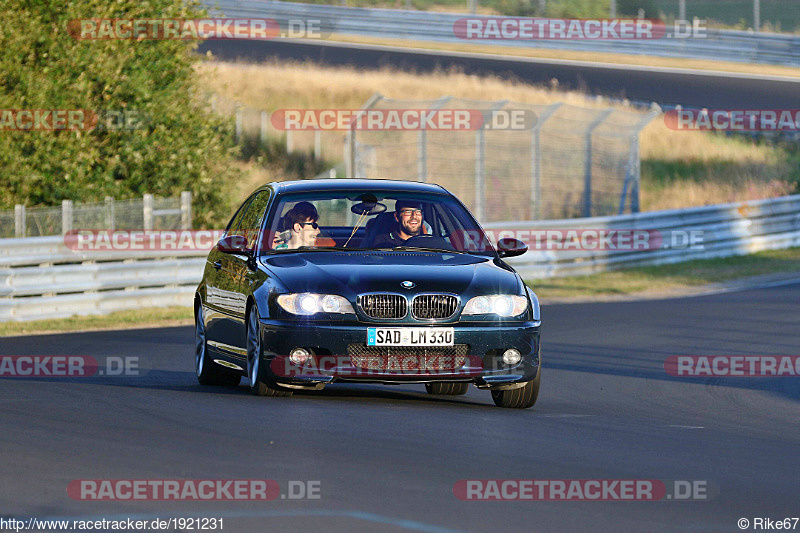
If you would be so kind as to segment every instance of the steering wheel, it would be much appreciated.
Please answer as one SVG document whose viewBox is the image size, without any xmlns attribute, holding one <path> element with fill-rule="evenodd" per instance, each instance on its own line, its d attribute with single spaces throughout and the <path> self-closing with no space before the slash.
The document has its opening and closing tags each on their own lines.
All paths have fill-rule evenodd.
<svg viewBox="0 0 800 533">
<path fill-rule="evenodd" d="M 447 250 L 453 250 L 452 246 L 449 245 L 445 239 L 434 235 L 425 234 L 421 234 L 409 238 L 404 243 L 405 246 L 413 246 L 435 248 L 439 248 Z"/>
</svg>

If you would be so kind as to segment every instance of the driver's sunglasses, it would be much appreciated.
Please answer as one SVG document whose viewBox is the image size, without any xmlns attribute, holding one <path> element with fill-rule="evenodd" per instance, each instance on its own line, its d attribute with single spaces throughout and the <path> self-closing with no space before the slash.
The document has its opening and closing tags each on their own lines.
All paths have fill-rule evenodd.
<svg viewBox="0 0 800 533">
<path fill-rule="evenodd" d="M 422 210 L 420 209 L 406 208 L 400 210 L 401 215 L 406 216 L 410 216 L 414 214 L 421 216 L 422 214 Z"/>
<path fill-rule="evenodd" d="M 307 222 L 303 223 L 298 223 L 303 226 L 311 224 L 312 228 L 315 229 L 315 230 L 319 228 L 319 226 L 317 222 Z"/>
</svg>

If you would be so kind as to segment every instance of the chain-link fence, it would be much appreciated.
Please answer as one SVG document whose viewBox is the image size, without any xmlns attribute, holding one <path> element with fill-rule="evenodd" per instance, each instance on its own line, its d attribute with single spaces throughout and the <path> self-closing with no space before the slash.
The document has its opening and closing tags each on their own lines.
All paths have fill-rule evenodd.
<svg viewBox="0 0 800 533">
<path fill-rule="evenodd" d="M 585 108 L 565 104 L 537 105 L 444 97 L 434 100 L 394 100 L 376 94 L 362 106 L 363 113 L 372 110 L 462 111 L 481 114 L 485 127 L 465 131 L 404 128 L 371 128 L 298 130 L 277 128 L 273 123 L 274 113 L 247 107 L 215 96 L 211 104 L 222 114 L 235 116 L 237 137 L 242 142 L 259 138 L 261 142 L 278 139 L 286 145 L 287 152 L 303 152 L 335 162 L 344 160 L 346 177 L 396 179 L 438 183 L 457 195 L 482 222 L 547 219 L 610 215 L 639 211 L 639 184 L 640 174 L 639 131 L 662 110 L 638 111 L 615 108 Z M 521 112 L 535 118 L 522 129 L 496 129 L 491 127 L 495 114 Z"/>
<path fill-rule="evenodd" d="M 351 150 L 348 176 L 376 178 L 406 179 L 440 184 L 458 196 L 482 222 L 546 219 L 621 214 L 627 210 L 638 213 L 639 159 L 638 133 L 660 110 L 645 113 L 615 109 L 592 109 L 560 104 L 538 105 L 467 100 L 447 97 L 433 101 L 392 100 L 376 95 L 366 104 L 365 109 L 395 109 L 480 110 L 489 124 L 497 112 L 527 111 L 535 114 L 536 122 L 525 129 L 493 129 L 486 127 L 471 131 L 392 131 L 350 130 L 347 145 Z"/>
<path fill-rule="evenodd" d="M 61 206 L 28 208 L 23 205 L 17 205 L 14 210 L 0 210 L 0 238 L 15 238 L 62 235 L 74 229 L 152 229 L 157 230 L 180 229 L 191 229 L 191 193 L 185 190 L 179 198 L 164 198 L 146 194 L 140 199 L 116 200 L 109 197 L 102 202 L 88 203 L 74 203 L 69 200 L 63 201 Z"/>
</svg>

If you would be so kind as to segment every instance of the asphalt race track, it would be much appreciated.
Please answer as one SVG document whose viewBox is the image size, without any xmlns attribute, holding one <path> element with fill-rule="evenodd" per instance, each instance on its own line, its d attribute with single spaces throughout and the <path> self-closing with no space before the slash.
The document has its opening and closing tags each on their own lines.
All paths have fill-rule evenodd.
<svg viewBox="0 0 800 533">
<path fill-rule="evenodd" d="M 138 357 L 141 376 L 77 378 L 0 378 L 0 443 L 0 517 L 72 517 L 91 518 L 222 517 L 225 531 L 418 531 L 440 533 L 456 531 L 738 531 L 737 519 L 798 517 L 800 484 L 799 378 L 672 378 L 662 366 L 669 355 L 797 355 L 800 342 L 800 284 L 781 287 L 692 298 L 642 302 L 543 306 L 543 338 L 545 371 L 539 403 L 531 410 L 504 410 L 493 406 L 489 393 L 475 389 L 457 399 L 427 396 L 421 385 L 391 387 L 335 385 L 321 392 L 295 394 L 292 398 L 258 398 L 244 389 L 198 387 L 193 372 L 193 329 L 189 327 L 0 338 L 1 355 L 76 355 Z M 461 501 L 454 496 L 453 485 L 461 479 L 644 479 L 701 481 L 710 496 L 706 501 Z M 178 502 L 82 501 L 69 498 L 66 485 L 77 479 L 272 479 L 286 494 L 289 481 L 320 481 L 320 500 Z"/>
<path fill-rule="evenodd" d="M 579 89 L 590 94 L 670 105 L 716 109 L 795 109 L 800 107 L 800 80 L 787 78 L 751 77 L 747 75 L 705 73 L 701 71 L 685 71 L 681 69 L 654 69 L 518 57 L 430 51 L 332 42 L 264 41 L 219 41 L 204 41 L 200 48 L 203 53 L 210 51 L 221 60 L 242 60 L 260 62 L 271 59 L 310 61 L 333 66 L 348 65 L 364 68 L 374 68 L 384 66 L 419 72 L 456 67 L 468 74 L 482 75 L 489 74 L 521 80 L 533 84 L 549 84 L 555 77 L 561 89 Z"/>
</svg>

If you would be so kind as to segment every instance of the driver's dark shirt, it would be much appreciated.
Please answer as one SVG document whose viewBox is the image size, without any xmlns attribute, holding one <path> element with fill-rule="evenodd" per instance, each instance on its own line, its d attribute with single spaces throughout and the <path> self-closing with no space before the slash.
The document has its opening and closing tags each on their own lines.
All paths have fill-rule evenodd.
<svg viewBox="0 0 800 533">
<path fill-rule="evenodd" d="M 403 246 L 406 241 L 399 236 L 395 231 L 390 231 L 392 232 L 377 235 L 373 241 L 375 246 L 380 247 L 379 245 Z"/>
</svg>

